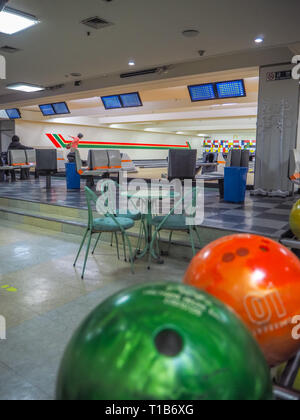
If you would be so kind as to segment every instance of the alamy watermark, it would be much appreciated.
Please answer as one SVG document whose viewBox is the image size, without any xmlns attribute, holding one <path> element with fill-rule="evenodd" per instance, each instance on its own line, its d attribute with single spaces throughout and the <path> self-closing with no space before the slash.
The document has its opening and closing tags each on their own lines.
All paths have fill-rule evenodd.
<svg viewBox="0 0 300 420">
<path fill-rule="evenodd" d="M 300 340 L 300 315 L 296 315 L 292 320 L 292 324 L 297 325 L 293 328 L 292 332 L 292 336 L 294 340 Z"/>
<path fill-rule="evenodd" d="M 96 207 L 98 214 L 110 214 L 114 215 L 125 216 L 129 213 L 134 214 L 139 214 L 150 216 L 166 216 L 179 215 L 184 216 L 186 226 L 193 226 L 201 225 L 204 220 L 204 180 L 193 181 L 190 179 L 183 180 L 175 179 L 169 182 L 167 179 L 157 180 L 153 180 L 149 183 L 142 179 L 134 179 L 127 183 L 127 173 L 125 172 L 120 174 L 120 183 L 118 187 L 112 180 L 106 179 L 100 180 L 97 185 L 97 191 L 101 193 L 97 201 Z"/>
<path fill-rule="evenodd" d="M 0 340 L 6 340 L 6 320 L 4 316 L 0 315 Z"/>
<path fill-rule="evenodd" d="M 300 55 L 297 55 L 292 58 L 292 64 L 297 64 L 293 67 L 292 72 L 292 76 L 294 80 L 300 80 Z"/>
</svg>

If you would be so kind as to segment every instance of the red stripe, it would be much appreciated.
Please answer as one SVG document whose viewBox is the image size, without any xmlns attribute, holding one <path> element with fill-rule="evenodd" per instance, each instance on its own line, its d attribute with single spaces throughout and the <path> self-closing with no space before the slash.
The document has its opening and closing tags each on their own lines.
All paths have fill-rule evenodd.
<svg viewBox="0 0 300 420">
<path fill-rule="evenodd" d="M 60 134 L 58 134 L 58 135 L 62 141 L 66 144 L 71 144 L 72 142 L 73 141 L 68 141 L 64 139 L 64 137 Z"/>
<path fill-rule="evenodd" d="M 61 148 L 61 146 L 56 140 L 52 134 L 46 134 L 47 136 L 54 145 L 55 147 L 60 148 Z"/>
<path fill-rule="evenodd" d="M 146 144 L 140 143 L 122 143 L 102 142 L 89 142 L 83 141 L 79 143 L 85 145 L 101 145 L 108 146 L 112 145 L 113 146 L 131 146 L 152 147 L 156 147 L 185 148 L 189 148 L 188 142 L 184 145 L 178 145 L 154 144 L 150 144 L 144 143 Z M 51 134 L 47 134 L 48 137 L 57 147 L 62 148 L 59 144 Z M 58 134 L 58 135 L 62 141 L 66 144 L 71 144 L 72 142 L 73 141 L 68 141 L 60 134 Z"/>
<path fill-rule="evenodd" d="M 118 146 L 133 146 L 160 147 L 167 147 L 182 148 L 186 148 L 188 147 L 187 143 L 186 145 L 173 145 L 163 144 L 165 145 L 160 144 L 134 143 L 120 143 L 100 142 L 85 142 L 83 141 L 79 143 L 81 144 L 88 145 L 107 145 L 107 146 L 111 145 Z"/>
</svg>

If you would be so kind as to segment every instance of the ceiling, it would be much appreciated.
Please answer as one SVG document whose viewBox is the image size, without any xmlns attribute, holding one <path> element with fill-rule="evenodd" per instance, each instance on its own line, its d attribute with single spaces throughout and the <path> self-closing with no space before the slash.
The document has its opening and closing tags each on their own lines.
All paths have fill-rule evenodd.
<svg viewBox="0 0 300 420">
<path fill-rule="evenodd" d="M 266 37 L 263 48 L 296 44 L 300 39 L 299 25 L 300 5 L 299 0 L 290 0 L 286 3 L 279 0 L 223 0 L 113 0 L 108 2 L 104 0 L 53 0 L 49 1 L 33 0 L 10 0 L 8 6 L 33 14 L 40 20 L 40 24 L 15 35 L 0 35 L 0 47 L 6 45 L 22 50 L 14 54 L 7 54 L 7 81 L 0 81 L 0 96 L 7 94 L 6 84 L 16 82 L 26 82 L 49 86 L 70 81 L 72 72 L 82 73 L 81 80 L 128 71 L 128 61 L 133 58 L 136 63 L 136 70 L 149 67 L 189 62 L 201 59 L 198 50 L 206 50 L 204 58 L 259 48 L 253 41 L 256 36 L 262 34 Z M 115 24 L 104 29 L 94 30 L 81 24 L 82 19 L 98 16 Z M 195 29 L 199 31 L 199 36 L 192 38 L 182 37 L 182 30 Z M 183 95 L 179 86 L 176 94 Z M 149 91 L 146 100 L 151 100 Z M 167 101 L 168 92 L 164 92 Z M 92 32 L 87 36 L 88 31 Z"/>
<path fill-rule="evenodd" d="M 178 134 L 187 135 L 210 134 L 217 131 L 230 132 L 234 130 L 255 131 L 256 127 L 259 78 L 258 68 L 250 68 L 233 71 L 219 72 L 187 77 L 166 81 L 151 82 L 132 86 L 133 91 L 138 90 L 143 103 L 143 107 L 127 109 L 105 110 L 100 98 L 102 94 L 108 94 L 123 93 L 113 89 L 107 90 L 99 90 L 96 96 L 86 97 L 82 93 L 80 98 L 64 97 L 66 98 L 71 114 L 47 118 L 43 117 L 37 105 L 25 106 L 21 108 L 23 120 L 37 121 L 84 125 L 139 131 L 143 131 Z M 227 80 L 242 79 L 244 79 L 247 96 L 242 98 L 199 102 L 191 102 L 187 86 L 191 84 L 197 84 Z"/>
</svg>

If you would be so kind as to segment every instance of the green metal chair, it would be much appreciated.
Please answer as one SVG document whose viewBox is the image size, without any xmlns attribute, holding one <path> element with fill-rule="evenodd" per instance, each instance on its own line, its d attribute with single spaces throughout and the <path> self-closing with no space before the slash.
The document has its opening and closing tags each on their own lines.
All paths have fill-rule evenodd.
<svg viewBox="0 0 300 420">
<path fill-rule="evenodd" d="M 193 187 L 192 191 L 187 194 L 180 200 L 178 202 L 169 213 L 168 215 L 164 216 L 157 216 L 152 219 L 152 225 L 155 229 L 152 239 L 151 246 L 151 250 L 149 254 L 149 264 L 148 268 L 150 269 L 151 261 L 152 257 L 157 259 L 161 254 L 159 247 L 160 233 L 163 230 L 170 231 L 169 236 L 168 249 L 166 255 L 168 255 L 170 250 L 172 241 L 173 233 L 176 231 L 181 231 L 185 232 L 189 234 L 192 251 L 194 257 L 196 254 L 196 250 L 194 238 L 194 233 L 195 233 L 200 244 L 201 238 L 197 228 L 197 226 L 187 224 L 187 218 L 194 216 L 192 215 L 188 215 L 184 212 L 179 215 L 174 214 L 177 209 L 185 200 L 192 199 L 192 202 L 195 206 L 196 200 L 197 189 Z M 156 247 L 157 255 L 154 249 Z"/>
<path fill-rule="evenodd" d="M 135 222 L 140 221 L 140 227 L 137 246 L 136 251 L 138 254 L 141 250 L 143 236 L 143 232 L 146 232 L 145 220 L 141 213 L 137 211 L 135 213 L 127 212 L 126 214 L 122 214 L 119 210 L 117 210 L 114 215 L 117 217 L 123 217 L 128 218 L 134 221 Z M 116 182 L 110 179 L 111 180 L 106 180 L 101 183 L 101 193 L 105 192 L 109 187 L 112 183 L 116 186 L 114 187 L 120 188 L 119 184 Z M 126 247 L 124 242 L 123 240 L 124 252 L 124 256 L 126 262 L 127 260 Z M 113 246 L 113 240 L 115 235 L 112 232 L 111 241 L 111 246 Z"/>
<path fill-rule="evenodd" d="M 82 241 L 73 266 L 75 267 L 83 247 L 87 238 L 88 238 L 88 242 L 85 257 L 81 278 L 84 278 L 85 271 L 93 234 L 98 234 L 92 253 L 94 252 L 101 238 L 102 233 L 111 233 L 115 235 L 117 246 L 118 259 L 119 257 L 119 250 L 117 233 L 121 233 L 125 247 L 125 240 L 128 245 L 130 255 L 131 271 L 134 273 L 133 265 L 134 261 L 131 244 L 126 231 L 134 226 L 134 222 L 132 219 L 125 217 L 118 217 L 110 213 L 105 214 L 102 218 L 94 218 L 93 212 L 92 203 L 96 204 L 98 197 L 89 187 L 85 187 L 88 209 L 88 226 Z"/>
</svg>

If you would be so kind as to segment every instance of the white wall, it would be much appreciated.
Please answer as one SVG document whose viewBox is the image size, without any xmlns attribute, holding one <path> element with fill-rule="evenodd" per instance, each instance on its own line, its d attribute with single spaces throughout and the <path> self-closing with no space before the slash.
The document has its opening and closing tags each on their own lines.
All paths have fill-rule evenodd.
<svg viewBox="0 0 300 420">
<path fill-rule="evenodd" d="M 47 133 L 54 134 L 61 134 L 69 140 L 68 136 L 74 136 L 81 132 L 85 136 L 83 140 L 88 141 L 101 141 L 127 143 L 142 143 L 174 145 L 184 145 L 188 140 L 192 147 L 198 150 L 200 156 L 202 153 L 202 139 L 198 137 L 192 137 L 177 135 L 132 131 L 86 126 L 34 122 L 22 121 L 16 121 L 16 133 L 20 138 L 22 143 L 28 146 L 39 148 L 49 148 L 54 147 L 46 135 Z M 144 149 L 140 150 L 132 149 L 122 149 L 122 151 L 128 153 L 132 159 L 165 159 L 168 155 L 168 150 L 152 150 Z M 81 149 L 82 158 L 85 159 L 87 157 L 88 149 Z"/>
</svg>

